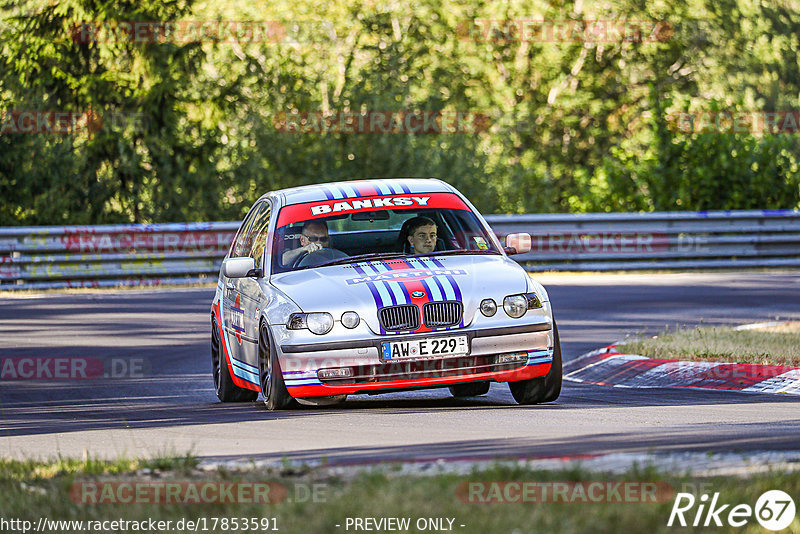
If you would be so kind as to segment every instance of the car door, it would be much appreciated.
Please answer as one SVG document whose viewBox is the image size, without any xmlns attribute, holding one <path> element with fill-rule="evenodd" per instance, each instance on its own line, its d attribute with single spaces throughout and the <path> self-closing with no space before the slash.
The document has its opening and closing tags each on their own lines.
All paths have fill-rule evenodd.
<svg viewBox="0 0 800 534">
<path fill-rule="evenodd" d="M 243 359 L 243 341 L 242 334 L 244 334 L 244 310 L 242 306 L 239 285 L 239 279 L 225 277 L 223 273 L 223 327 L 227 339 L 231 357 L 239 360 Z M 245 256 L 245 249 L 248 236 L 258 212 L 263 204 L 262 202 L 253 206 L 244 220 L 232 244 L 228 258 Z"/>
<path fill-rule="evenodd" d="M 260 286 L 256 277 L 239 278 L 235 283 L 237 288 L 243 316 L 242 351 L 242 359 L 254 366 L 258 367 L 258 353 L 259 317 L 264 305 L 265 298 Z M 254 220 L 245 242 L 243 254 L 253 258 L 256 269 L 265 270 L 264 260 L 264 253 L 267 248 L 268 230 L 271 212 L 271 207 L 269 201 L 264 201 Z"/>
</svg>

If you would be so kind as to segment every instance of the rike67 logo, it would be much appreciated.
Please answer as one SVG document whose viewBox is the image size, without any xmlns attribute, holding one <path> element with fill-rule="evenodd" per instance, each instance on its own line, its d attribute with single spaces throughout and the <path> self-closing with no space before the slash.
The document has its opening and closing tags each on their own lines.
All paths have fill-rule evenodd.
<svg viewBox="0 0 800 534">
<path fill-rule="evenodd" d="M 757 500 L 753 508 L 748 504 L 739 504 L 721 503 L 719 491 L 710 496 L 704 493 L 697 499 L 692 493 L 677 493 L 668 521 L 667 526 L 680 526 L 685 527 L 690 525 L 694 527 L 724 526 L 741 527 L 747 525 L 753 518 L 764 528 L 771 531 L 779 531 L 787 528 L 795 518 L 796 510 L 795 504 L 791 496 L 780 490 L 769 490 L 762 494 Z"/>
</svg>

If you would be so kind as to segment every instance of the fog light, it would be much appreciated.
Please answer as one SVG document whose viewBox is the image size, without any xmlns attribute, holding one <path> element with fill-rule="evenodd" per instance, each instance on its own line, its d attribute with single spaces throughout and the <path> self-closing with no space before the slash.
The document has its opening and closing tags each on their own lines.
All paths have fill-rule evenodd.
<svg viewBox="0 0 800 534">
<path fill-rule="evenodd" d="M 496 361 L 499 364 L 517 362 L 527 361 L 527 352 L 519 352 L 517 353 L 511 353 L 501 354 L 497 356 Z"/>
<path fill-rule="evenodd" d="M 513 318 L 520 318 L 528 311 L 528 299 L 523 295 L 513 295 L 505 297 L 503 304 L 504 309 L 507 314 L 508 315 Z"/>
<path fill-rule="evenodd" d="M 322 369 L 318 371 L 318 376 L 321 380 L 324 379 L 334 379 L 349 378 L 353 376 L 352 369 L 349 367 L 340 368 Z"/>
<path fill-rule="evenodd" d="M 355 328 L 359 325 L 360 321 L 360 317 L 356 312 L 352 311 L 344 312 L 341 317 L 341 321 L 343 325 L 347 328 L 351 329 Z"/>
<path fill-rule="evenodd" d="M 488 298 L 481 301 L 480 306 L 480 310 L 483 315 L 489 317 L 493 316 L 497 310 L 497 305 L 493 299 Z"/>
</svg>

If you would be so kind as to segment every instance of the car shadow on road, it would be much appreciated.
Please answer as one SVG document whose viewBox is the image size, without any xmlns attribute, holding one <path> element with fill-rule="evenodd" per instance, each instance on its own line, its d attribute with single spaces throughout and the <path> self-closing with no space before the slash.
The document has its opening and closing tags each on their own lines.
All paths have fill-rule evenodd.
<svg viewBox="0 0 800 534">
<path fill-rule="evenodd" d="M 453 441 L 441 443 L 417 443 L 399 446 L 381 446 L 326 448 L 288 452 L 248 455 L 246 460 L 284 463 L 288 461 L 313 464 L 323 463 L 327 465 L 363 465 L 400 462 L 462 461 L 516 459 L 553 459 L 564 460 L 596 457 L 608 454 L 686 453 L 690 452 L 741 453 L 748 451 L 797 451 L 797 445 L 789 436 L 800 433 L 800 420 L 786 422 L 778 432 L 757 423 L 730 424 L 711 432 L 697 432 L 696 428 L 655 429 L 646 431 L 573 435 L 563 438 L 524 437 Z M 242 460 L 241 456 L 220 456 L 204 456 L 207 461 Z"/>
<path fill-rule="evenodd" d="M 137 429 L 293 419 L 300 420 L 314 416 L 335 417 L 357 413 L 365 415 L 410 414 L 424 415 L 446 412 L 518 410 L 520 415 L 533 411 L 543 413 L 576 410 L 662 406 L 679 406 L 689 409 L 693 405 L 775 403 L 796 403 L 800 408 L 800 397 L 732 392 L 673 389 L 657 389 L 637 390 L 566 383 L 560 398 L 554 403 L 529 406 L 517 406 L 505 384 L 493 384 L 488 396 L 467 398 L 452 398 L 446 389 L 423 390 L 380 396 L 354 396 L 343 403 L 330 406 L 301 406 L 295 409 L 273 412 L 266 409 L 262 402 L 234 403 L 218 403 L 209 377 L 203 373 L 192 375 L 169 375 L 142 379 L 95 381 L 73 381 L 54 387 L 52 382 L 5 383 L 0 394 L 0 436 L 18 436 L 114 429 Z"/>
</svg>

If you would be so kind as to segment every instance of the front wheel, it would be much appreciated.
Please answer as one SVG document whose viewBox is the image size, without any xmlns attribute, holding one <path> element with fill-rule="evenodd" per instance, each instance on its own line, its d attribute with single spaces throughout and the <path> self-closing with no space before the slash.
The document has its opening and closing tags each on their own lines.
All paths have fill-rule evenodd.
<svg viewBox="0 0 800 534">
<path fill-rule="evenodd" d="M 552 365 L 550 371 L 544 376 L 516 382 L 509 382 L 509 387 L 513 397 L 518 403 L 523 405 L 544 403 L 554 401 L 559 397 L 562 385 L 562 360 L 560 342 L 557 326 L 554 320 L 553 325 L 554 348 Z"/>
<path fill-rule="evenodd" d="M 284 382 L 277 355 L 271 345 L 268 330 L 266 325 L 262 324 L 260 330 L 258 347 L 259 357 L 259 371 L 261 390 L 265 405 L 270 410 L 279 410 L 287 408 L 292 405 L 294 400 L 289 394 Z"/>
<path fill-rule="evenodd" d="M 218 327 L 215 319 L 212 319 L 211 347 L 212 365 L 212 371 L 216 395 L 221 402 L 250 402 L 257 400 L 258 392 L 236 386 L 231 378 L 226 359 L 223 354 L 221 344 Z"/>
</svg>

